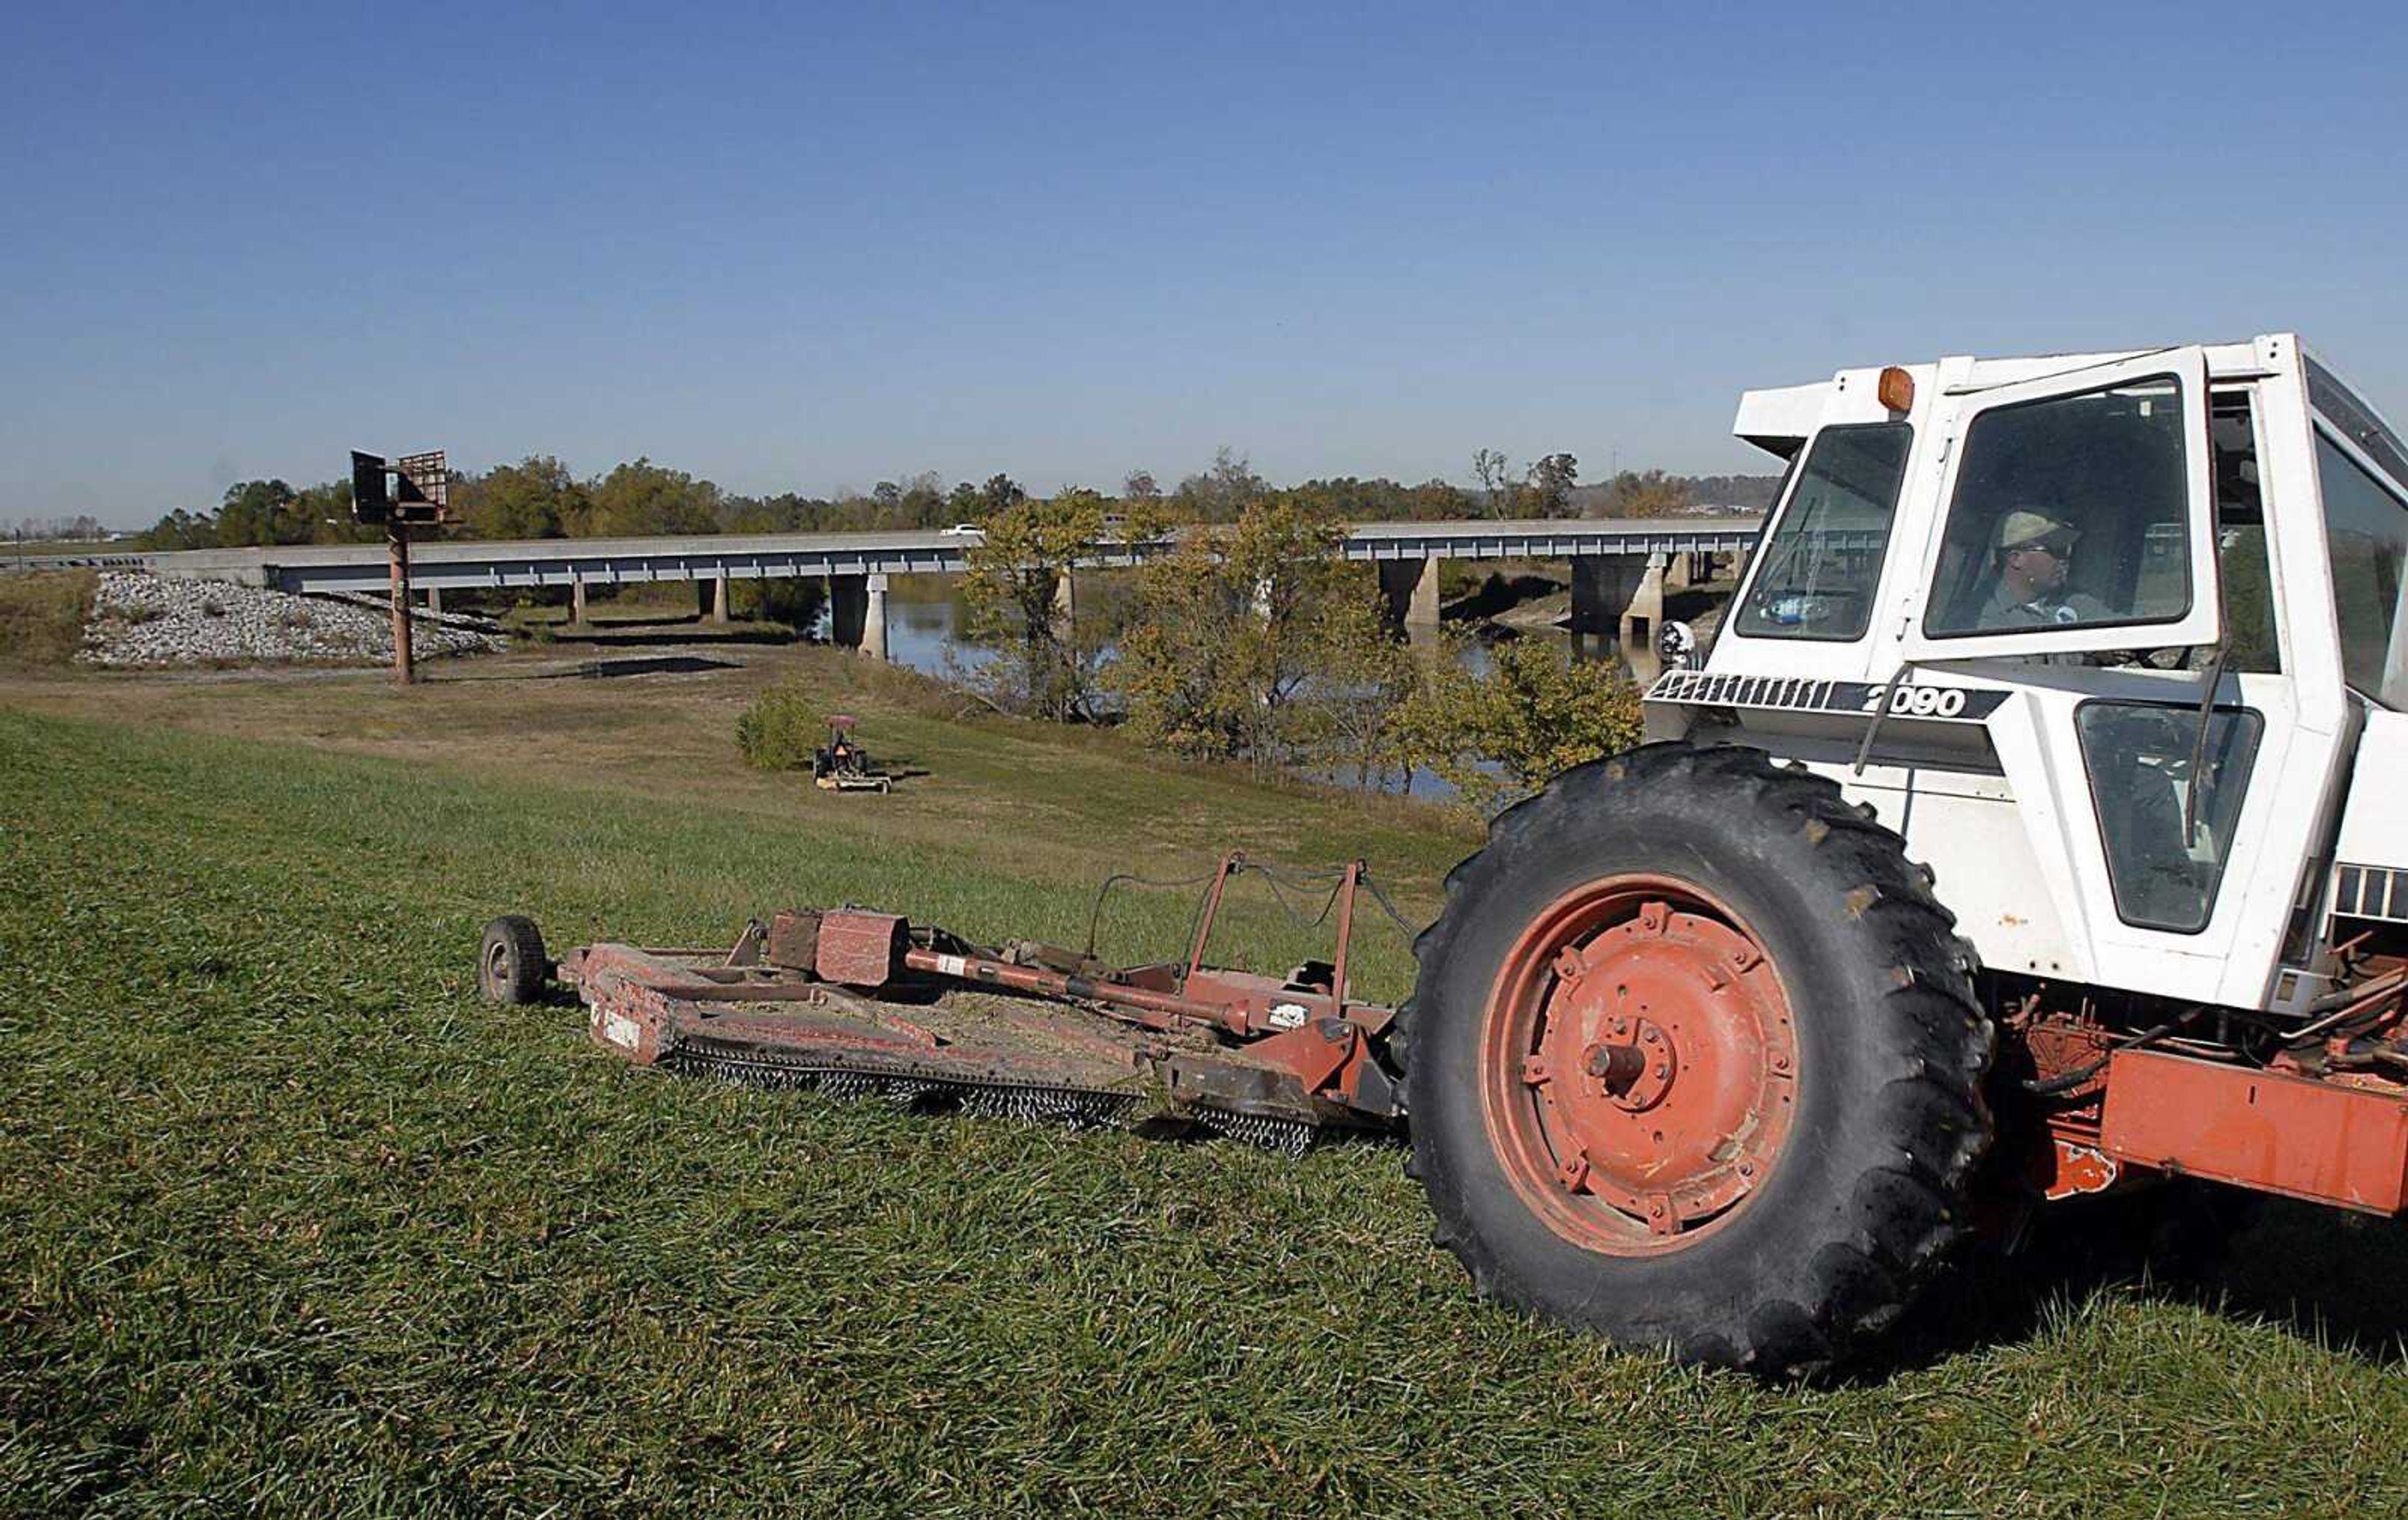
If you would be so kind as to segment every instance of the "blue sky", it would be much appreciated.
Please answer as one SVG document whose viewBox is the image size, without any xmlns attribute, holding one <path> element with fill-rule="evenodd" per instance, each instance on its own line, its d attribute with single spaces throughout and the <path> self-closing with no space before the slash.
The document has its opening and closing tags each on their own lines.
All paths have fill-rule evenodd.
<svg viewBox="0 0 2408 1520">
<path fill-rule="evenodd" d="M 746 491 L 824 491 L 916 472 L 1110 486 L 1139 466 L 1170 482 L 1230 444 L 1276 481 L 1335 472 L 1466 480 L 1475 448 L 1696 471 L 1761 467 L 1726 431 L 1740 389 L 1813 379 L 1841 365 L 2219 338 L 2295 326 L 2395 416 L 2408 409 L 2401 7 L 2025 4 L 1975 7 L 1217 6 L 11 7 L 0 20 L 0 138 L 8 166 L 0 256 L 0 520 L 84 511 L 133 524 L 253 476 L 331 479 L 351 449 L 444 447 L 468 466 L 553 452 L 583 473 L 643 453 Z"/>
</svg>

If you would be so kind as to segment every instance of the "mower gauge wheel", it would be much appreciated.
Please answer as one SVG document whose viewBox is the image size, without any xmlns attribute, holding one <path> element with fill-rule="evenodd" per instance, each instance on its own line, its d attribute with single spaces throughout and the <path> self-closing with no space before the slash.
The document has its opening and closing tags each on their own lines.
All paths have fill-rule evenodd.
<svg viewBox="0 0 2408 1520">
<path fill-rule="evenodd" d="M 552 965 L 537 925 L 525 916 L 513 914 L 497 917 L 486 926 L 480 953 L 479 978 L 480 991 L 489 1001 L 508 1005 L 522 1005 L 541 1000 L 552 978 Z"/>
</svg>

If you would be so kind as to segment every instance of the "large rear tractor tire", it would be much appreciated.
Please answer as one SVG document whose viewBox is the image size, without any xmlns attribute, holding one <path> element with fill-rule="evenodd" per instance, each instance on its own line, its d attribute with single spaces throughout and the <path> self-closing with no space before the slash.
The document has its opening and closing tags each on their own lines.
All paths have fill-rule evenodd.
<svg viewBox="0 0 2408 1520">
<path fill-rule="evenodd" d="M 1390 1047 L 1404 1068 L 1413 1164 L 1438 1218 L 1436 1239 L 1458 1255 L 1484 1297 L 1634 1346 L 1669 1346 L 1680 1359 L 1794 1378 L 1838 1365 L 1898 1316 L 1966 1229 L 1966 1191 L 1993 1127 L 1980 1091 L 1996 1037 L 1971 989 L 1972 956 L 1898 837 L 1844 802 L 1836 783 L 1747 749 L 1657 744 L 1570 771 L 1494 823 L 1487 846 L 1450 875 L 1447 911 L 1419 940 L 1420 982 Z"/>
</svg>

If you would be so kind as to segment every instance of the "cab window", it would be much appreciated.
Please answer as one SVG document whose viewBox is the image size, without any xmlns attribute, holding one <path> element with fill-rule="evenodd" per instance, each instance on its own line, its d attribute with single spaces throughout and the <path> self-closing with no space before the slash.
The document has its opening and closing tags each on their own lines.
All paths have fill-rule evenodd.
<svg viewBox="0 0 2408 1520">
<path fill-rule="evenodd" d="M 2263 729 L 2263 719 L 2252 710 L 2218 708 L 2212 712 L 2203 742 L 2197 710 L 2157 704 L 2091 701 L 2076 710 L 2076 727 L 2101 830 L 2117 914 L 2127 924 L 2180 933 L 2203 931 L 2212 913 Z"/>
<path fill-rule="evenodd" d="M 1762 549 L 1761 563 L 1734 626 L 1744 636 L 1846 641 L 1862 638 L 1867 629 L 1912 440 L 1911 425 L 1889 423 L 1826 427 L 1817 435 L 1780 520 Z"/>
<path fill-rule="evenodd" d="M 2401 495 L 2334 443 L 2320 428 L 2316 436 L 2317 461 L 2344 677 L 2351 688 L 2395 711 L 2408 706 L 2408 650 L 2401 647 L 2403 570 L 2408 570 L 2408 511 Z"/>
<path fill-rule="evenodd" d="M 2184 395 L 2179 382 L 2170 375 L 1999 408 L 1977 415 L 1968 429 L 1924 630 L 1934 638 L 2038 630 L 2077 624 L 2143 624 L 2181 620 L 2190 609 Z"/>
<path fill-rule="evenodd" d="M 2227 668 L 2242 673 L 2280 673 L 2281 669 L 2251 395 L 2243 390 L 2211 394 L 2211 436 Z M 2193 651 L 2193 664 L 2208 652 Z"/>
</svg>

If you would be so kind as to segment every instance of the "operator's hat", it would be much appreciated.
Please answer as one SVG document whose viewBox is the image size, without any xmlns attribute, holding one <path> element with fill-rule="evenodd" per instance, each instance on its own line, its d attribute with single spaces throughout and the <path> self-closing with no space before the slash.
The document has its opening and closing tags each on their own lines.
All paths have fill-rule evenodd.
<svg viewBox="0 0 2408 1520">
<path fill-rule="evenodd" d="M 2001 551 L 2018 548 L 2053 537 L 2071 539 L 2080 538 L 2079 530 L 2041 511 L 2030 509 L 2009 510 L 2000 521 L 1994 546 Z"/>
</svg>

